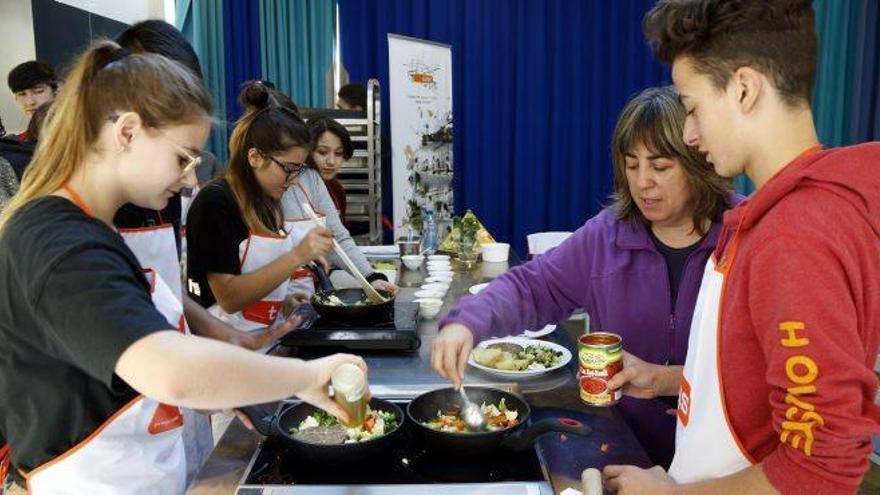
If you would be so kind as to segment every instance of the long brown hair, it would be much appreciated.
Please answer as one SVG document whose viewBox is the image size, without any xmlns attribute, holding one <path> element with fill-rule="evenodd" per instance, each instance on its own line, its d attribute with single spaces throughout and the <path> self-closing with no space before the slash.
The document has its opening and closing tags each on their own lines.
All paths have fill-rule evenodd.
<svg viewBox="0 0 880 495">
<path fill-rule="evenodd" d="M 188 69 L 177 63 L 155 54 L 130 54 L 114 42 L 104 40 L 95 42 L 77 60 L 49 111 L 32 161 L 24 175 L 20 190 L 0 214 L 0 230 L 20 208 L 31 200 L 51 194 L 66 184 L 83 163 L 88 152 L 92 151 L 102 127 L 115 111 L 132 111 L 138 114 L 147 128 L 158 129 L 174 124 L 185 124 L 209 117 L 212 110 L 211 99 L 198 78 Z"/>
<path fill-rule="evenodd" d="M 281 203 L 263 191 L 248 160 L 249 149 L 255 149 L 262 155 L 267 157 L 278 153 L 283 153 L 293 147 L 310 148 L 310 134 L 303 120 L 292 110 L 280 104 L 267 86 L 255 80 L 241 91 L 240 100 L 252 109 L 237 122 L 230 137 L 229 144 L 230 153 L 229 164 L 224 178 L 228 183 L 246 224 L 250 230 L 263 235 L 277 235 L 282 228 L 282 218 Z"/>
<path fill-rule="evenodd" d="M 713 168 L 698 151 L 683 142 L 683 131 L 685 113 L 673 86 L 647 88 L 626 103 L 617 121 L 612 140 L 612 156 L 614 167 L 615 190 L 612 196 L 617 217 L 629 221 L 644 220 L 643 216 L 631 196 L 627 178 L 625 156 L 635 146 L 640 143 L 653 152 L 669 158 L 678 160 L 684 168 L 692 198 L 694 232 L 705 235 L 704 220 L 715 220 L 729 203 L 732 193 L 732 185 L 730 181 L 717 175 Z"/>
</svg>

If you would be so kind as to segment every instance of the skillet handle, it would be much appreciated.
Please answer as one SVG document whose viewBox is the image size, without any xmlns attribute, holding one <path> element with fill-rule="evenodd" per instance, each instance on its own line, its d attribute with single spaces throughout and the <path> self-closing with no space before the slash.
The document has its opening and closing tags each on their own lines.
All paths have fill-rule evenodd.
<svg viewBox="0 0 880 495">
<path fill-rule="evenodd" d="M 315 262 L 308 265 L 307 266 L 317 277 L 321 292 L 322 291 L 330 291 L 334 290 L 333 284 L 330 280 L 329 276 L 326 271 L 320 263 Z"/>
<path fill-rule="evenodd" d="M 543 419 L 534 423 L 528 427 L 520 435 L 509 435 L 503 440 L 503 445 L 516 451 L 520 451 L 532 447 L 538 437 L 547 433 L 555 432 L 564 433 L 580 436 L 588 436 L 592 433 L 592 429 L 579 421 L 565 417 L 560 417 L 556 418 L 549 418 Z"/>
<path fill-rule="evenodd" d="M 259 404 L 240 407 L 236 409 L 241 411 L 251 422 L 259 433 L 265 436 L 273 436 L 274 432 L 273 426 L 274 422 L 274 403 L 269 403 L 265 404 Z"/>
</svg>

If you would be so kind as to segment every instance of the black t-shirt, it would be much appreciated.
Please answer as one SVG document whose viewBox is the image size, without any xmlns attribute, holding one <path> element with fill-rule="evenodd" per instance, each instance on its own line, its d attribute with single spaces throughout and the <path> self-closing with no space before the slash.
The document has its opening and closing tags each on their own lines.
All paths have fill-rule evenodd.
<svg viewBox="0 0 880 495">
<path fill-rule="evenodd" d="M 240 268 L 239 245 L 249 237 L 249 231 L 227 182 L 222 178 L 205 186 L 196 196 L 188 212 L 186 233 L 187 245 L 187 289 L 190 296 L 206 308 L 212 306 L 216 301 L 207 281 L 207 273 L 226 273 L 236 275 L 241 273 Z"/>
<path fill-rule="evenodd" d="M 138 394 L 113 373 L 119 357 L 134 342 L 152 332 L 174 328 L 152 304 L 148 284 L 135 257 L 118 233 L 100 221 L 87 216 L 77 206 L 63 198 L 50 196 L 35 200 L 24 207 L 9 221 L 0 239 L 0 405 L 0 429 L 9 441 L 14 466 L 27 471 L 66 451 L 89 435 L 115 412 Z"/>
<path fill-rule="evenodd" d="M 144 208 L 128 203 L 122 206 L 117 212 L 113 219 L 114 225 L 122 229 L 141 228 L 152 227 L 166 223 L 172 223 L 179 256 L 181 245 L 180 246 L 181 210 L 181 195 L 178 193 L 170 198 L 166 207 L 161 211 Z"/>
<path fill-rule="evenodd" d="M 671 292 L 671 297 L 672 310 L 675 306 L 679 287 L 683 272 L 684 266 L 689 255 L 698 248 L 703 239 L 701 238 L 691 245 L 683 248 L 673 248 L 666 245 L 656 237 L 652 231 L 648 229 L 651 238 L 655 246 L 663 256 L 666 262 L 668 276 Z"/>
</svg>

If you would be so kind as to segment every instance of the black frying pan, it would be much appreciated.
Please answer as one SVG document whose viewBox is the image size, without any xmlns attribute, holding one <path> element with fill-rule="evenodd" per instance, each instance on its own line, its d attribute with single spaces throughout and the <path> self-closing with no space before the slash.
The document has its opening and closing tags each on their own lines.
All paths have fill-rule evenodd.
<svg viewBox="0 0 880 495">
<path fill-rule="evenodd" d="M 387 301 L 378 304 L 354 305 L 357 301 L 366 299 L 364 289 L 334 289 L 326 272 L 323 267 L 316 263 L 308 267 L 316 274 L 319 282 L 320 290 L 311 297 L 311 304 L 319 315 L 326 319 L 345 324 L 356 325 L 375 323 L 385 321 L 393 314 L 394 296 L 384 291 L 378 291 Z M 335 295 L 346 305 L 340 306 L 325 304 L 325 298 L 330 295 Z"/>
<path fill-rule="evenodd" d="M 483 454 L 497 449 L 506 448 L 517 451 L 531 448 L 538 436 L 551 432 L 560 432 L 582 436 L 586 436 L 592 433 L 592 429 L 578 421 L 568 418 L 549 418 L 529 424 L 530 409 L 527 403 L 516 395 L 497 389 L 486 387 L 467 387 L 468 398 L 475 403 L 498 404 L 504 397 L 507 408 L 518 411 L 519 424 L 504 430 L 480 432 L 449 432 L 436 430 L 421 423 L 435 419 L 438 411 L 446 412 L 454 408 L 461 408 L 463 402 L 459 392 L 451 388 L 437 389 L 418 396 L 407 407 L 408 418 L 411 422 L 411 429 L 423 439 L 428 449 L 441 451 L 459 456 L 466 455 Z"/>
<path fill-rule="evenodd" d="M 279 437 L 301 456 L 316 464 L 330 464 L 339 465 L 355 463 L 381 453 L 390 446 L 393 441 L 401 432 L 401 428 L 405 419 L 403 411 L 396 404 L 373 397 L 369 403 L 372 410 L 391 412 L 398 417 L 398 425 L 383 436 L 361 442 L 329 445 L 305 442 L 295 438 L 289 430 L 296 427 L 309 416 L 318 411 L 314 406 L 304 403 L 294 404 L 283 409 L 276 415 L 258 405 L 240 408 L 251 421 L 258 432 L 266 436 Z"/>
</svg>

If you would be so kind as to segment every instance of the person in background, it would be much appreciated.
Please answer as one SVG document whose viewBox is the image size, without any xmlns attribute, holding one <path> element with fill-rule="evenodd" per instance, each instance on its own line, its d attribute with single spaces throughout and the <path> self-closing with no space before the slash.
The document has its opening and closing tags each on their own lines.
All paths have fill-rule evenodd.
<svg viewBox="0 0 880 495">
<path fill-rule="evenodd" d="M 362 358 L 339 354 L 312 361 L 264 356 L 223 342 L 185 334 L 182 304 L 155 272 L 144 272 L 139 261 L 112 225 L 116 209 L 126 202 L 160 211 L 179 188 L 194 184 L 199 151 L 210 130 L 212 107 L 210 97 L 196 76 L 181 65 L 155 54 L 132 54 L 111 41 L 96 42 L 76 61 L 45 125 L 38 149 L 20 190 L 0 215 L 0 320 L 0 431 L 9 443 L 11 474 L 34 495 L 68 493 L 184 494 L 186 484 L 186 461 L 183 438 L 184 417 L 178 408 L 205 409 L 228 408 L 283 399 L 294 395 L 344 419 L 347 415 L 327 394 L 330 374 L 346 362 L 366 369 Z"/>
<path fill-rule="evenodd" d="M 645 18 L 645 33 L 659 59 L 672 65 L 672 77 L 688 115 L 681 129 L 685 142 L 707 156 L 716 171 L 725 178 L 745 173 L 757 187 L 749 199 L 725 215 L 720 241 L 703 274 L 681 386 L 658 392 L 679 394 L 675 456 L 668 473 L 658 467 L 647 470 L 631 466 L 606 466 L 607 487 L 624 494 L 804 494 L 856 494 L 870 464 L 871 435 L 880 432 L 880 407 L 877 403 L 878 378 L 875 373 L 880 329 L 880 142 L 822 150 L 810 108 L 818 55 L 815 12 L 810 0 L 668 1 L 658 2 Z"/>
<path fill-rule="evenodd" d="M 739 199 L 732 194 L 730 182 L 716 175 L 701 155 L 684 143 L 680 132 L 686 116 L 672 87 L 646 89 L 627 103 L 618 118 L 611 145 L 614 175 L 613 204 L 591 219 L 558 247 L 504 274 L 475 296 L 463 297 L 440 322 L 440 332 L 432 351 L 432 367 L 459 387 L 474 342 L 497 336 L 510 335 L 566 319 L 576 308 L 584 308 L 590 316 L 593 330 L 620 334 L 624 344 L 624 370 L 609 387 L 624 387 L 627 394 L 617 407 L 653 461 L 661 466 L 670 464 L 674 448 L 675 418 L 666 412 L 676 406 L 674 401 L 652 396 L 651 391 L 660 386 L 673 386 L 680 381 L 692 317 L 704 265 L 718 241 L 723 212 Z"/>
<path fill-rule="evenodd" d="M 11 70 L 8 75 L 8 85 L 14 96 L 16 103 L 24 114 L 30 119 L 37 108 L 43 104 L 54 100 L 59 87 L 59 83 L 52 67 L 45 63 L 38 61 L 29 61 L 18 65 Z M 17 136 L 20 141 L 28 141 L 32 138 L 26 130 Z"/>
<path fill-rule="evenodd" d="M 32 114 L 25 133 L 28 139 L 23 142 L 18 136 L 12 135 L 8 135 L 0 138 L 0 158 L 6 159 L 11 167 L 18 183 L 21 182 L 25 171 L 33 156 L 40 134 L 40 130 L 47 115 L 52 102 L 46 102 L 39 106 Z"/>
<path fill-rule="evenodd" d="M 335 120 L 325 116 L 319 116 L 309 120 L 307 124 L 312 137 L 312 150 L 306 162 L 312 168 L 318 171 L 333 201 L 341 221 L 345 224 L 346 200 L 346 193 L 342 183 L 336 178 L 343 164 L 353 156 L 354 150 L 350 134 L 346 128 Z"/>
<path fill-rule="evenodd" d="M 366 110 L 367 104 L 367 96 L 366 85 L 362 83 L 350 83 L 341 87 L 338 93 L 338 98 L 336 104 L 336 108 L 342 110 L 349 110 L 362 112 Z"/>
</svg>

